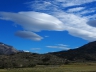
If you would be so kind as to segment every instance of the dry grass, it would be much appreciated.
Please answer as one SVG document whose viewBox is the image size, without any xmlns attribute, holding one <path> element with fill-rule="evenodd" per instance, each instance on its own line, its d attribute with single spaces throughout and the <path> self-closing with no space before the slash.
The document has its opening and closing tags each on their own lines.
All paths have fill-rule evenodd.
<svg viewBox="0 0 96 72">
<path fill-rule="evenodd" d="M 83 63 L 85 64 L 81 63 L 77 63 L 68 65 L 54 66 L 39 66 L 32 68 L 25 68 L 11 69 L 1 69 L 0 72 L 96 72 L 96 63 Z"/>
</svg>

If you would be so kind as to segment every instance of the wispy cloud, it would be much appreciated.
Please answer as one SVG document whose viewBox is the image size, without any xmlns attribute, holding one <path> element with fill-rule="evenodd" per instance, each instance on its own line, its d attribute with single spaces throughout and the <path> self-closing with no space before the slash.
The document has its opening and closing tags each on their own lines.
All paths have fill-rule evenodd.
<svg viewBox="0 0 96 72">
<path fill-rule="evenodd" d="M 71 35 L 82 38 L 83 39 L 90 41 L 92 41 L 96 40 L 96 34 L 93 33 L 96 31 L 96 28 L 92 27 L 88 25 L 88 21 L 90 21 L 90 19 L 96 19 L 94 12 L 96 12 L 96 10 L 94 6 L 91 6 L 94 4 L 95 6 L 96 0 L 82 0 L 84 1 L 80 0 L 70 0 L 72 1 L 68 0 L 52 0 L 54 1 L 48 0 L 50 1 L 45 0 L 45 1 L 51 3 L 47 5 L 48 4 L 44 5 L 44 3 L 42 3 L 43 4 L 39 6 L 42 7 L 38 9 L 38 5 L 41 4 L 41 2 L 45 2 L 42 0 L 37 0 L 37 2 L 33 1 L 35 2 L 31 3 L 30 9 L 31 7 L 34 11 L 38 11 L 43 12 L 49 14 L 50 14 L 55 17 L 57 18 L 62 22 L 63 22 L 65 28 L 64 29 L 68 31 L 70 35 Z M 35 3 L 35 7 L 33 9 L 32 5 L 34 5 Z"/>
<path fill-rule="evenodd" d="M 59 46 L 67 47 L 69 45 L 60 44 L 56 44 Z"/>
<path fill-rule="evenodd" d="M 70 13 L 82 11 L 84 8 L 85 7 L 78 7 L 76 8 L 67 9 L 69 10 L 66 12 L 70 12 Z"/>
<path fill-rule="evenodd" d="M 26 52 L 30 52 L 31 51 L 25 50 L 22 51 Z"/>
<path fill-rule="evenodd" d="M 96 8 L 95 6 L 96 0 L 82 0 L 84 1 L 80 0 L 35 0 L 33 1 L 28 3 L 30 7 L 34 11 L 26 12 L 11 13 L 5 12 L 0 12 L 0 19 L 9 20 L 14 22 L 18 24 L 19 25 L 21 25 L 24 29 L 25 30 L 35 32 L 39 32 L 43 30 L 52 31 L 65 31 L 65 30 L 69 32 L 69 34 L 74 36 L 79 37 L 86 40 L 91 41 L 92 41 L 96 40 L 96 36 L 95 31 L 96 33 L 96 28 L 94 27 L 92 27 L 94 24 L 91 26 L 88 23 L 89 21 L 90 23 L 90 20 L 94 19 L 95 21 L 96 17 L 96 16 L 94 12 L 96 12 Z M 94 6 L 91 5 L 94 4 Z"/>
<path fill-rule="evenodd" d="M 30 50 L 33 52 L 38 53 L 40 53 L 38 52 L 42 49 L 40 48 L 31 48 Z"/>
<path fill-rule="evenodd" d="M 60 44 L 56 44 L 58 45 L 50 46 L 45 46 L 48 48 L 53 48 L 65 50 L 69 50 L 70 48 L 69 49 L 68 45 Z"/>
<path fill-rule="evenodd" d="M 63 6 L 66 7 L 70 6 L 79 5 L 91 2 L 96 1 L 96 0 L 55 0 L 58 2 L 63 2 Z"/>
</svg>

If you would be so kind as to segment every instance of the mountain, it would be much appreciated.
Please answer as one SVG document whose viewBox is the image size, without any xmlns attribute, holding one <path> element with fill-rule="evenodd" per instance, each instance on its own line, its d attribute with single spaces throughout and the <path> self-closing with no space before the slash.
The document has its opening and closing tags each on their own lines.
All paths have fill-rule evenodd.
<svg viewBox="0 0 96 72">
<path fill-rule="evenodd" d="M 7 55 L 17 53 L 19 51 L 17 50 L 13 47 L 11 46 L 0 42 L 0 55 L 7 54 Z"/>
<path fill-rule="evenodd" d="M 91 42 L 80 47 L 75 49 L 71 49 L 67 51 L 51 52 L 52 53 L 41 54 L 33 53 L 29 52 L 19 51 L 14 48 L 11 46 L 7 45 L 3 43 L 0 43 L 0 55 L 1 53 L 0 58 L 0 68 L 13 68 L 28 67 L 33 67 L 37 65 L 56 65 L 67 64 L 71 62 L 77 62 L 96 61 L 96 41 L 92 42 Z"/>
<path fill-rule="evenodd" d="M 42 56 L 43 54 L 46 58 L 47 54 L 51 54 L 49 55 L 54 56 L 58 58 L 63 58 L 61 59 L 67 60 L 65 59 L 72 61 L 96 61 L 96 41 L 92 42 L 91 42 L 80 47 L 75 49 L 71 49 L 67 51 L 51 52 L 53 53 L 42 54 Z M 9 54 L 7 55 L 16 53 L 20 52 L 24 52 L 25 51 L 21 51 L 17 50 L 13 47 L 9 45 L 7 45 L 3 43 L 0 42 L 0 54 Z M 41 55 L 41 54 L 37 54 L 40 55 Z"/>
<path fill-rule="evenodd" d="M 96 41 L 92 42 L 91 42 L 80 47 L 75 49 L 71 49 L 67 51 L 62 51 L 50 53 L 49 54 L 55 55 L 61 58 L 66 59 L 72 61 L 96 61 Z"/>
<path fill-rule="evenodd" d="M 7 45 L 3 43 L 0 42 L 0 68 L 18 68 L 25 67 L 23 68 L 28 67 L 34 67 L 36 65 L 57 65 L 61 64 L 65 62 L 63 58 L 60 58 L 54 55 L 50 54 L 40 54 L 28 52 L 21 50 L 17 50 L 13 47 L 9 45 Z"/>
</svg>

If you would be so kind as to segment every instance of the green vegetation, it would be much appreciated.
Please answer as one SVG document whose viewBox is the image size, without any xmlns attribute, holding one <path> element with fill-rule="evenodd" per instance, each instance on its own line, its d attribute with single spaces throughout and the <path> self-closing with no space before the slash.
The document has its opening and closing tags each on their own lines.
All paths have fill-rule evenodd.
<svg viewBox="0 0 96 72">
<path fill-rule="evenodd" d="M 19 53 L 8 55 L 0 55 L 0 69 L 9 68 L 24 68 L 35 67 L 37 65 L 60 65 L 65 63 L 64 59 L 58 57 L 54 55 L 48 54 L 39 54 L 33 53 L 19 52 Z"/>
<path fill-rule="evenodd" d="M 44 65 L 37 65 L 36 67 L 30 68 L 22 68 L 8 69 L 0 69 L 0 72 L 96 72 L 96 63 L 73 63 L 75 64 L 63 65 L 46 65 L 48 66 Z"/>
</svg>

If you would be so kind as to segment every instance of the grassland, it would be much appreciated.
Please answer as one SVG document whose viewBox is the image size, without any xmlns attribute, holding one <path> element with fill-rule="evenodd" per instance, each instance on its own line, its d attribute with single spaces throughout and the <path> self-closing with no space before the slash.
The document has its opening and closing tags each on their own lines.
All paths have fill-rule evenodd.
<svg viewBox="0 0 96 72">
<path fill-rule="evenodd" d="M 64 65 L 50 66 L 42 66 L 44 65 L 40 66 L 37 66 L 33 68 L 23 68 L 9 69 L 0 69 L 0 72 L 96 72 L 96 63 L 76 63 L 74 64 Z"/>
</svg>

